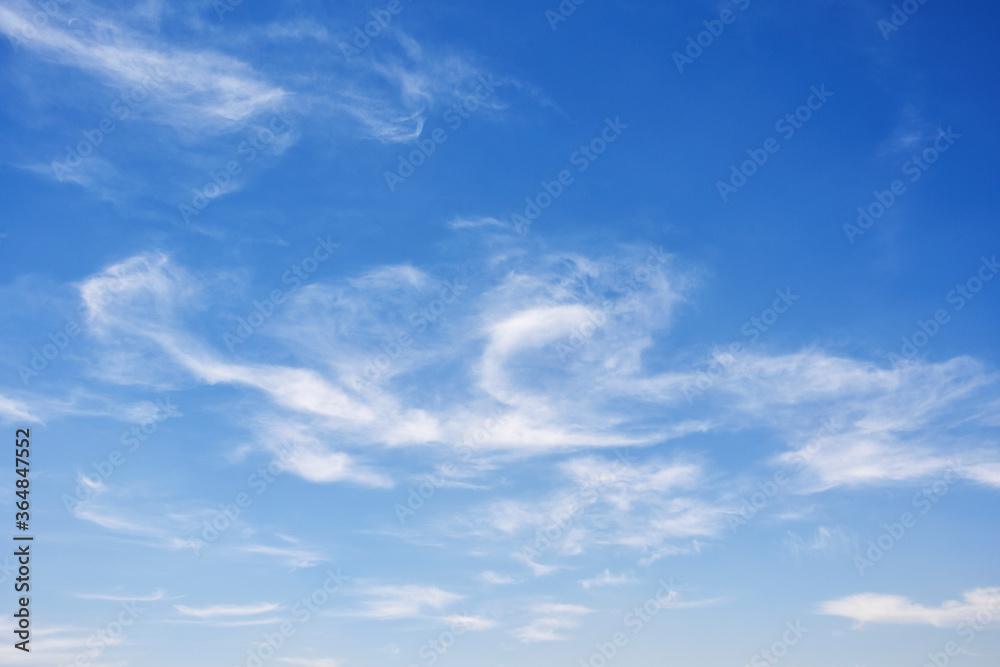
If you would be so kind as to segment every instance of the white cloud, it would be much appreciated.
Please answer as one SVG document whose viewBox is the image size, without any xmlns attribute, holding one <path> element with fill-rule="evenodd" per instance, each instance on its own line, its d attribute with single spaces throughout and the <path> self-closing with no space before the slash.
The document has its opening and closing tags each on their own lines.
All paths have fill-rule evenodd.
<svg viewBox="0 0 1000 667">
<path fill-rule="evenodd" d="M 448 592 L 434 586 L 405 585 L 401 586 L 377 586 L 368 588 L 364 593 L 367 598 L 364 609 L 357 613 L 361 616 L 384 620 L 421 617 L 430 611 L 437 611 L 463 599 L 464 596 Z"/>
<path fill-rule="evenodd" d="M 313 567 L 328 560 L 323 554 L 315 551 L 274 547 L 257 544 L 237 547 L 240 552 L 278 557 L 284 559 L 291 568 L 295 569 Z"/>
<path fill-rule="evenodd" d="M 511 227 L 510 223 L 500 220 L 495 217 L 486 217 L 470 218 L 458 217 L 448 222 L 448 226 L 453 229 L 479 228 L 484 227 L 494 227 L 506 229 Z"/>
<path fill-rule="evenodd" d="M 519 583 L 519 580 L 509 575 L 499 573 L 492 571 L 485 571 L 477 575 L 477 579 L 487 584 L 494 585 L 507 585 Z"/>
<path fill-rule="evenodd" d="M 546 576 L 564 567 L 563 561 L 604 547 L 629 546 L 650 562 L 664 556 L 692 552 L 696 547 L 687 544 L 694 538 L 713 537 L 724 531 L 727 505 L 722 499 L 704 500 L 695 497 L 694 490 L 705 486 L 701 466 L 688 462 L 624 463 L 620 460 L 586 456 L 567 460 L 558 465 L 563 481 L 553 479 L 553 489 L 548 495 L 527 499 L 506 499 L 492 502 L 463 513 L 454 531 L 456 535 L 481 535 L 514 547 L 511 557 L 527 566 L 535 576 Z M 697 495 L 712 494 L 711 489 L 701 488 Z M 600 585 L 599 579 L 586 585 Z"/>
<path fill-rule="evenodd" d="M 841 552 L 847 552 L 854 545 L 854 541 L 839 527 L 830 528 L 825 526 L 818 526 L 811 538 L 805 538 L 795 533 L 789 531 L 784 542 L 787 549 L 797 558 L 811 554 L 833 554 Z"/>
<path fill-rule="evenodd" d="M 534 576 L 541 577 L 552 574 L 560 570 L 561 566 L 551 565 L 546 565 L 536 562 L 535 557 L 527 554 L 522 551 L 512 552 L 511 557 L 515 560 L 521 562 L 529 568 Z"/>
<path fill-rule="evenodd" d="M 268 40 L 283 40 L 300 41 L 308 38 L 321 43 L 329 41 L 329 34 L 326 27 L 312 20 L 301 19 L 283 23 L 270 23 L 262 28 Z"/>
<path fill-rule="evenodd" d="M 125 602 L 135 601 L 138 602 L 147 602 L 165 599 L 166 595 L 162 589 L 158 589 L 149 595 L 139 595 L 131 596 L 116 594 L 76 594 L 75 597 L 82 599 L 88 599 Z"/>
<path fill-rule="evenodd" d="M 525 643 L 531 643 L 547 641 L 562 641 L 570 638 L 565 631 L 578 627 L 583 616 L 594 611 L 584 606 L 571 604 L 545 603 L 534 606 L 530 612 L 535 616 L 530 623 L 517 629 L 512 633 L 515 637 Z"/>
<path fill-rule="evenodd" d="M 199 608 L 182 605 L 174 605 L 175 609 L 182 615 L 195 617 L 201 619 L 208 619 L 220 617 L 245 616 L 253 616 L 278 610 L 280 605 L 276 603 L 260 603 L 251 605 L 217 605 Z"/>
<path fill-rule="evenodd" d="M 639 564 L 645 567 L 663 558 L 689 554 L 694 553 L 699 553 L 703 544 L 697 540 L 693 540 L 690 547 L 680 547 L 670 544 L 652 548 L 647 551 L 648 555 L 645 556 L 638 561 Z"/>
<path fill-rule="evenodd" d="M 452 616 L 446 616 L 441 619 L 453 627 L 461 628 L 467 631 L 484 631 L 492 628 L 496 626 L 496 622 L 486 618 L 476 616 L 464 615 L 456 615 Z"/>
<path fill-rule="evenodd" d="M 0 394 L 0 417 L 10 421 L 29 421 L 35 423 L 40 421 L 37 417 L 33 415 L 28 406 L 24 402 L 8 398 Z"/>
<path fill-rule="evenodd" d="M 211 507 L 172 507 L 149 499 L 149 489 L 145 487 L 129 487 L 102 482 L 95 476 L 78 475 L 78 498 L 84 498 L 71 507 L 73 516 L 124 536 L 151 547 L 173 551 L 191 549 L 198 552 L 209 545 L 200 538 L 208 521 L 221 516 L 218 509 Z M 226 546 L 217 548 L 230 548 L 247 553 L 256 553 L 284 558 L 291 568 L 310 567 L 327 559 L 321 554 L 302 549 L 283 549 L 250 544 L 232 547 Z"/>
<path fill-rule="evenodd" d="M 298 474 L 315 481 L 347 480 L 372 485 L 388 485 L 384 477 L 357 466 L 346 452 L 330 452 L 320 432 L 352 433 L 389 444 L 412 444 L 457 438 L 482 418 L 463 411 L 438 416 L 421 409 L 401 407 L 394 396 L 379 392 L 361 396 L 346 384 L 342 373 L 351 367 L 341 366 L 339 373 L 331 377 L 319 368 L 291 368 L 260 363 L 244 364 L 226 360 L 183 331 L 181 304 L 199 303 L 199 285 L 197 280 L 161 254 L 152 253 L 131 258 L 108 268 L 81 284 L 81 294 L 89 309 L 89 325 L 99 336 L 120 332 L 160 349 L 175 363 L 205 383 L 242 385 L 267 394 L 276 406 L 298 413 L 298 417 L 285 416 L 273 423 L 281 426 L 282 437 L 297 439 L 298 448 L 292 466 Z M 527 445 L 537 448 L 627 444 L 639 439 L 613 435 L 608 420 L 588 419 L 594 424 L 590 429 L 572 426 L 581 410 L 577 407 L 560 419 L 554 419 L 553 406 L 540 407 L 513 394 L 508 399 L 518 407 L 494 436 L 498 446 Z M 399 266 L 373 270 L 347 283 L 350 288 L 375 296 L 408 288 L 435 297 L 438 288 L 428 288 L 429 277 L 413 267 Z M 490 361 L 491 353 L 509 355 L 532 339 L 547 339 L 546 327 L 537 323 L 531 310 L 503 320 L 494 326 L 494 344 L 484 352 L 487 365 L 497 370 L 498 360 Z M 555 319 L 561 314 L 592 312 L 581 306 L 571 305 L 552 309 Z M 302 291 L 300 297 L 309 301 L 323 295 L 319 288 Z M 363 317 L 382 316 L 370 310 Z M 323 336 L 329 338 L 329 329 L 323 329 Z M 294 303 L 288 312 L 297 313 Z"/>
<path fill-rule="evenodd" d="M 755 357 L 739 361 L 726 379 L 726 391 L 736 395 L 741 411 L 764 416 L 764 422 L 775 426 L 795 447 L 778 458 L 779 463 L 801 469 L 807 490 L 817 491 L 835 487 L 885 483 L 932 477 L 945 471 L 966 457 L 983 458 L 980 447 L 971 447 L 951 432 L 973 415 L 985 389 L 995 383 L 995 376 L 969 357 L 959 357 L 941 363 L 911 363 L 891 370 L 869 363 L 833 357 L 815 350 L 769 358 Z M 841 425 L 818 437 L 812 434 L 822 419 L 835 417 Z M 996 460 L 996 451 L 985 455 Z"/>
<path fill-rule="evenodd" d="M 447 411 L 439 416 L 422 409 L 403 406 L 388 392 L 358 393 L 344 374 L 359 375 L 365 357 L 351 359 L 344 354 L 364 354 L 358 347 L 357 325 L 385 315 L 366 305 L 387 296 L 402 301 L 405 290 L 415 290 L 411 298 L 425 304 L 437 296 L 437 287 L 426 291 L 430 279 L 414 267 L 384 267 L 347 281 L 347 288 L 359 292 L 358 299 L 316 285 L 301 292 L 293 301 L 313 304 L 318 298 L 348 310 L 334 327 L 315 327 L 316 309 L 311 308 L 295 337 L 296 344 L 315 335 L 336 343 L 319 349 L 307 341 L 301 349 L 331 354 L 320 362 L 334 366 L 335 374 L 322 373 L 323 368 L 291 368 L 260 363 L 243 364 L 226 360 L 183 331 L 179 304 L 197 301 L 198 283 L 163 255 L 150 254 L 130 258 L 85 281 L 80 290 L 91 311 L 90 324 L 96 332 L 122 331 L 152 344 L 183 368 L 208 384 L 240 384 L 268 394 L 277 406 L 326 420 L 326 424 L 309 423 L 307 427 L 367 434 L 366 438 L 393 444 L 413 444 L 458 439 L 483 420 L 470 410 Z M 503 367 L 515 355 L 551 341 L 556 333 L 570 335 L 569 324 L 581 323 L 596 310 L 576 303 L 518 310 L 516 302 L 514 311 L 500 318 L 486 312 L 484 319 L 497 321 L 489 326 L 490 336 L 479 365 L 484 371 L 483 386 L 492 397 L 513 407 L 488 443 L 489 447 L 571 448 L 583 445 L 609 446 L 651 442 L 705 429 L 704 423 L 683 423 L 638 436 L 619 435 L 614 427 L 623 417 L 597 414 L 596 395 L 588 401 L 554 401 L 525 390 L 523 379 L 514 382 Z M 537 298 L 537 292 L 546 290 L 539 278 L 521 279 L 511 275 L 488 299 L 504 310 L 511 310 L 510 299 L 501 297 L 509 289 L 518 292 L 515 302 Z M 474 345 L 482 329 L 464 325 L 454 332 L 466 339 L 431 351 L 435 356 Z M 301 470 L 331 470 L 325 477 L 336 478 L 346 454 L 338 454 Z M 573 281 L 600 271 L 582 258 L 570 258 L 577 272 L 563 279 Z M 416 350 L 400 363 L 398 371 L 415 370 L 429 359 Z M 569 292 L 564 286 L 549 294 L 549 299 L 565 299 Z M 325 456 L 325 447 L 303 450 L 302 456 Z M 359 481 L 373 483 L 372 475 L 356 474 Z M 288 306 L 290 316 L 301 312 L 294 302 Z M 379 355 L 377 343 L 366 356 Z M 286 332 L 293 328 L 287 320 L 282 327 Z M 372 335 L 383 335 L 379 328 L 372 327 Z M 665 283 L 653 291 L 668 289 Z M 346 471 L 338 478 L 350 478 Z"/>
<path fill-rule="evenodd" d="M 470 58 L 453 52 L 442 53 L 421 45 L 402 31 L 386 32 L 380 49 L 367 49 L 361 58 L 352 59 L 351 75 L 338 81 L 339 89 L 331 95 L 334 106 L 354 117 L 364 128 L 369 137 L 386 143 L 405 142 L 419 137 L 435 111 L 442 115 L 445 107 L 473 94 L 482 80 L 489 80 L 494 91 L 485 99 L 479 98 L 476 116 L 488 118 L 506 108 L 497 89 L 501 86 L 517 88 L 517 82 L 509 78 L 496 81 Z M 435 126 L 443 125 L 442 120 L 437 120 Z"/>
<path fill-rule="evenodd" d="M 277 417 L 259 416 L 254 423 L 258 436 L 268 450 L 275 454 L 285 469 L 309 481 L 319 483 L 344 481 L 372 487 L 389 488 L 393 486 L 392 480 L 386 475 L 362 464 L 350 454 L 329 450 L 328 439 L 319 435 L 335 429 L 328 421 L 293 415 Z"/>
<path fill-rule="evenodd" d="M 106 335 L 114 331 L 126 333 L 152 343 L 188 372 L 207 384 L 233 384 L 254 388 L 269 396 L 276 405 L 298 413 L 327 419 L 346 427 L 369 424 L 375 420 L 375 414 L 370 407 L 360 402 L 313 370 L 261 364 L 247 365 L 228 362 L 180 330 L 174 312 L 179 300 L 198 291 L 192 278 L 172 265 L 165 255 L 149 254 L 134 257 L 111 267 L 82 283 L 79 290 L 88 310 L 88 323 L 97 334 Z M 302 435 L 289 462 L 291 468 L 312 481 L 352 481 L 366 485 L 385 486 L 390 484 L 384 476 L 355 466 L 349 454 L 329 451 L 314 436 Z M 292 435 L 285 433 L 279 442 L 287 442 Z"/>
<path fill-rule="evenodd" d="M 984 463 L 964 466 L 960 470 L 968 479 L 990 486 L 1000 488 L 1000 463 Z"/>
<path fill-rule="evenodd" d="M 141 254 L 107 268 L 80 284 L 81 295 L 89 309 L 89 327 L 99 338 L 148 352 L 163 366 L 179 369 L 205 384 L 224 384 L 253 391 L 265 404 L 250 423 L 264 449 L 295 445 L 288 469 L 313 482 L 344 481 L 389 488 L 393 480 L 368 465 L 342 442 L 371 454 L 371 447 L 458 445 L 486 423 L 484 414 L 502 414 L 476 447 L 480 455 L 528 455 L 588 448 L 654 445 L 698 433 L 767 428 L 789 447 L 773 463 L 794 468 L 796 492 L 897 482 L 934 476 L 961 459 L 976 482 L 997 485 L 995 444 L 956 433 L 970 422 L 989 426 L 988 391 L 997 377 L 965 356 L 938 363 L 913 362 L 893 369 L 811 348 L 787 354 L 744 353 L 730 360 L 697 400 L 689 404 L 685 391 L 700 375 L 690 367 L 650 373 L 642 355 L 653 348 L 654 334 L 667 330 L 694 279 L 676 272 L 663 252 L 623 247 L 617 257 L 592 259 L 570 254 L 554 254 L 534 262 L 512 253 L 480 264 L 484 274 L 475 285 L 462 278 L 458 297 L 421 334 L 412 321 L 440 296 L 441 282 L 411 264 L 374 267 L 355 276 L 309 286 L 294 293 L 267 329 L 255 333 L 272 346 L 249 363 L 194 335 L 185 321 L 199 310 L 217 279 L 210 274 L 194 276 L 160 253 Z M 679 494 L 700 474 L 697 465 L 689 463 L 642 471 L 607 493 L 607 501 L 623 514 L 633 502 L 655 503 L 661 511 L 657 521 L 637 522 L 621 542 L 657 552 L 666 539 L 711 537 L 718 519 L 717 503 Z M 369 386 L 355 382 L 384 353 L 385 340 L 403 331 L 413 341 L 397 350 Z M 432 373 L 444 372 L 434 383 L 446 389 L 432 401 L 426 393 L 413 391 Z M 814 436 L 821 419 L 836 417 L 842 426 L 820 437 Z M 296 364 L 267 363 L 289 347 L 296 349 Z M 584 479 L 589 463 L 581 459 L 569 473 Z M 577 336 L 571 356 L 559 355 Z"/>
<path fill-rule="evenodd" d="M 901 153 L 908 156 L 924 148 L 935 138 L 938 133 L 940 126 L 925 119 L 919 108 L 911 104 L 906 104 L 900 110 L 900 117 L 890 136 L 879 145 L 879 152 L 883 154 Z"/>
<path fill-rule="evenodd" d="M 928 607 L 912 601 L 904 596 L 869 593 L 858 594 L 823 603 L 820 608 L 820 613 L 853 619 L 857 628 L 867 623 L 884 624 L 904 624 L 927 625 L 938 627 L 950 627 L 975 618 L 977 613 L 985 610 L 994 612 L 1000 608 L 1000 587 L 971 589 L 963 594 L 963 601 L 946 601 L 938 607 Z"/>
<path fill-rule="evenodd" d="M 817 492 L 832 488 L 891 483 L 932 477 L 963 461 L 986 465 L 1000 459 L 994 440 L 957 435 L 971 423 L 989 426 L 989 389 L 995 386 L 997 375 L 968 356 L 937 363 L 914 361 L 891 368 L 871 362 L 836 356 L 814 347 L 797 352 L 774 355 L 745 352 L 735 356 L 724 352 L 711 355 L 718 371 L 707 381 L 707 374 L 672 371 L 629 383 L 638 400 L 659 400 L 668 405 L 687 405 L 689 410 L 710 409 L 715 413 L 713 428 L 728 430 L 767 427 L 788 443 L 789 450 L 776 458 L 776 463 L 795 469 L 798 491 Z M 979 468 L 979 481 L 990 483 L 988 468 Z M 823 423 L 836 422 L 836 426 L 816 435 Z M 687 400 L 695 386 L 693 403 Z"/>
<path fill-rule="evenodd" d="M 159 44 L 155 37 L 107 17 L 90 5 L 75 3 L 73 10 L 77 19 L 88 24 L 89 31 L 76 31 L 67 26 L 65 21 L 50 20 L 39 28 L 31 24 L 32 6 L 25 2 L 16 2 L 0 8 L 0 31 L 13 39 L 22 40 L 25 33 L 32 37 L 23 41 L 24 47 L 47 61 L 81 70 L 101 79 L 114 88 L 142 88 L 157 107 L 159 120 L 181 128 L 204 127 L 220 129 L 260 113 L 277 109 L 286 98 L 285 91 L 267 83 L 245 63 L 226 55 L 207 50 L 197 51 Z M 102 40 L 97 38 L 97 32 L 108 37 Z"/>
<path fill-rule="evenodd" d="M 340 667 L 343 663 L 337 660 L 328 658 L 311 659 L 301 658 L 294 658 L 278 657 L 277 661 L 293 665 L 299 665 L 303 667 Z"/>
<path fill-rule="evenodd" d="M 12 650 L 10 656 L 5 656 L 6 664 L 36 665 L 40 662 L 56 665 L 71 664 L 81 656 L 92 661 L 100 656 L 106 647 L 121 645 L 125 640 L 123 636 L 109 637 L 106 632 L 103 637 L 99 637 L 93 628 L 84 628 L 72 626 L 54 626 L 38 625 L 31 628 L 32 640 L 30 653 Z M 0 619 L 0 632 L 12 637 L 16 626 L 5 617 Z M 98 644 L 98 640 L 103 641 L 103 645 Z"/>
<path fill-rule="evenodd" d="M 503 369 L 509 358 L 520 349 L 542 347 L 562 338 L 568 339 L 574 329 L 586 323 L 596 315 L 594 311 L 582 305 L 570 304 L 539 307 L 519 311 L 491 326 L 488 333 L 489 342 L 484 352 L 481 370 L 481 384 L 486 391 L 505 403 L 524 406 L 532 404 L 532 397 L 511 389 Z"/>
<path fill-rule="evenodd" d="M 582 580 L 580 583 L 584 589 L 589 589 L 594 587 L 611 586 L 618 586 L 638 583 L 638 581 L 632 573 L 624 573 L 616 575 L 612 574 L 609 569 L 605 569 L 604 572 L 590 579 Z"/>
<path fill-rule="evenodd" d="M 74 505 L 72 512 L 75 518 L 90 522 L 111 531 L 124 534 L 144 541 L 152 546 L 173 550 L 190 548 L 196 543 L 192 538 L 184 537 L 177 526 L 163 527 L 159 521 L 151 521 L 148 517 L 128 516 L 117 506 L 111 506 L 99 503 L 99 496 L 107 492 L 107 487 L 102 484 L 92 484 L 81 480 L 81 484 L 89 485 L 93 492 L 89 498 Z"/>
</svg>

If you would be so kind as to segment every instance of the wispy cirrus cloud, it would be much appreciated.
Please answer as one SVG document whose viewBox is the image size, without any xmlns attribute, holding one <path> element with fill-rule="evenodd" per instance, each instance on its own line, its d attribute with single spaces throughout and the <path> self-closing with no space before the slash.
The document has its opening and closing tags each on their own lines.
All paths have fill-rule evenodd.
<svg viewBox="0 0 1000 667">
<path fill-rule="evenodd" d="M 32 24 L 32 16 L 38 12 L 31 4 L 17 0 L 0 8 L 0 31 L 23 44 L 24 48 L 43 60 L 89 74 L 114 87 L 148 86 L 156 118 L 162 122 L 185 129 L 200 127 L 217 130 L 261 113 L 277 109 L 285 100 L 287 92 L 268 83 L 246 63 L 230 56 L 208 50 L 188 50 L 173 44 L 167 44 L 143 30 L 110 15 L 87 3 L 74 3 L 72 17 L 83 28 L 75 31 L 67 21 L 49 20 L 39 27 Z"/>
<path fill-rule="evenodd" d="M 485 571 L 476 576 L 478 580 L 484 583 L 492 585 L 507 585 L 519 583 L 519 580 L 509 575 L 504 574 L 491 571 Z"/>
<path fill-rule="evenodd" d="M 31 628 L 33 640 L 30 653 L 9 656 L 10 664 L 18 664 L 31 665 L 43 660 L 52 664 L 71 664 L 81 656 L 90 659 L 100 656 L 101 652 L 96 642 L 99 638 L 94 632 L 93 628 L 82 627 L 73 625 L 43 625 Z M 103 647 L 118 647 L 126 641 L 123 636 L 111 637 L 105 635 L 102 639 L 104 643 Z M 16 629 L 15 624 L 4 618 L 0 623 L 0 631 L 12 635 Z"/>
<path fill-rule="evenodd" d="M 166 593 L 163 589 L 158 589 L 151 594 L 147 595 L 136 595 L 132 596 L 120 594 L 76 594 L 75 597 L 82 599 L 104 600 L 108 601 L 127 602 L 131 601 L 142 602 L 158 601 L 166 598 Z"/>
<path fill-rule="evenodd" d="M 587 589 L 597 587 L 626 585 L 638 583 L 638 581 L 633 573 L 612 574 L 609 569 L 605 569 L 604 572 L 592 578 L 580 581 L 582 588 Z"/>
<path fill-rule="evenodd" d="M 149 488 L 136 490 L 122 485 L 113 484 L 96 476 L 90 477 L 78 475 L 78 488 L 83 490 L 70 508 L 73 517 L 132 541 L 164 551 L 192 550 L 197 553 L 214 543 L 221 531 L 213 528 L 214 538 L 205 538 L 206 527 L 221 515 L 216 507 L 189 502 L 172 504 L 151 500 Z M 213 546 L 231 558 L 238 553 L 277 559 L 293 570 L 313 567 L 329 560 L 320 550 L 299 546 L 297 540 L 281 533 L 274 536 L 294 546 L 277 546 L 261 543 L 259 531 L 245 525 L 247 529 L 228 533 L 226 543 Z M 245 524 L 246 516 L 227 519 L 227 523 L 238 521 Z"/>
<path fill-rule="evenodd" d="M 192 530 L 195 526 L 194 522 L 179 523 L 174 521 L 160 519 L 153 521 L 147 516 L 135 511 L 123 510 L 118 504 L 107 502 L 107 495 L 116 496 L 120 500 L 123 495 L 120 488 L 112 488 L 100 481 L 95 481 L 81 475 L 78 481 L 80 485 L 89 488 L 89 495 L 74 504 L 71 510 L 75 518 L 92 523 L 106 530 L 124 535 L 151 546 L 172 550 L 177 550 L 191 548 L 196 542 L 184 529 Z M 154 512 L 154 516 L 160 517 L 162 512 Z"/>
<path fill-rule="evenodd" d="M 571 638 L 567 632 L 579 626 L 583 617 L 595 611 L 582 605 L 558 603 L 541 603 L 532 607 L 529 612 L 533 617 L 529 623 L 513 631 L 514 637 L 525 643 L 557 641 L 563 641 Z"/>
<path fill-rule="evenodd" d="M 498 116 L 510 105 L 505 99 L 512 97 L 524 85 L 512 77 L 504 76 L 495 80 L 473 55 L 435 48 L 422 44 L 401 30 L 388 30 L 379 49 L 366 49 L 360 58 L 351 58 L 340 75 L 325 84 L 337 86 L 327 90 L 327 99 L 321 102 L 354 118 L 365 136 L 388 144 L 415 140 L 431 122 L 441 125 L 440 119 L 448 106 L 471 96 L 485 77 L 492 82 L 493 94 L 485 99 L 477 99 L 476 114 L 480 117 Z"/>
<path fill-rule="evenodd" d="M 450 228 L 455 229 L 462 229 L 492 227 L 503 229 L 507 229 L 511 228 L 511 224 L 493 217 L 485 216 L 487 217 L 458 217 L 453 219 L 447 223 Z"/>
<path fill-rule="evenodd" d="M 33 422 L 39 422 L 38 417 L 34 416 L 26 403 L 0 395 L 0 418 L 10 421 L 23 420 Z"/>
<path fill-rule="evenodd" d="M 623 283 L 650 254 L 625 247 L 618 257 L 593 258 L 557 253 L 534 261 L 507 253 L 479 264 L 448 304 L 438 303 L 442 282 L 412 265 L 372 267 L 357 275 L 313 284 L 294 293 L 268 330 L 256 333 L 270 351 L 245 361 L 195 332 L 192 319 L 207 296 L 221 296 L 211 273 L 193 274 L 162 253 L 144 253 L 110 266 L 79 283 L 94 340 L 124 342 L 147 354 L 147 369 L 161 368 L 208 385 L 226 385 L 255 396 L 261 408 L 249 421 L 263 447 L 276 452 L 279 441 L 293 451 L 286 468 L 313 482 L 346 481 L 371 486 L 391 487 L 390 476 L 371 467 L 364 459 L 378 456 L 375 447 L 458 445 L 493 412 L 503 415 L 477 447 L 480 456 L 529 455 L 593 448 L 653 445 L 702 433 L 765 428 L 787 448 L 776 453 L 770 464 L 793 469 L 795 491 L 813 493 L 837 487 L 894 483 L 933 476 L 960 461 L 968 479 L 994 485 L 998 454 L 994 441 L 961 433 L 971 421 L 989 428 L 996 374 L 977 361 L 963 356 L 937 363 L 915 361 L 893 368 L 812 348 L 786 353 L 747 352 L 726 361 L 721 372 L 693 402 L 686 390 L 701 374 L 689 365 L 652 371 L 643 358 L 654 351 L 654 337 L 668 334 L 696 280 L 670 266 L 668 255 L 641 283 Z M 663 490 L 673 485 L 679 489 L 700 473 L 696 463 L 633 471 L 627 487 L 611 487 L 604 499 L 625 516 L 631 503 L 660 502 L 660 518 L 654 523 L 633 526 L 613 539 L 656 551 L 670 538 L 711 536 L 722 511 L 715 499 L 679 495 L 665 504 Z M 446 367 L 448 391 L 432 404 L 413 385 Z M 388 332 L 405 331 L 413 342 L 388 357 L 383 349 Z M 595 463 L 576 458 L 564 471 L 582 484 Z M 382 354 L 390 360 L 368 386 L 356 382 Z M 821 420 L 835 416 L 842 426 L 818 439 L 814 435 Z M 293 346 L 297 363 L 269 362 Z M 559 356 L 568 340 L 576 347 L 571 357 Z"/>
<path fill-rule="evenodd" d="M 476 506 L 456 516 L 450 532 L 457 540 L 467 536 L 477 536 L 506 548 L 512 558 L 528 567 L 535 576 L 547 576 L 569 565 L 575 558 L 593 554 L 597 550 L 627 547 L 643 558 L 655 560 L 666 555 L 691 552 L 697 540 L 718 536 L 724 529 L 730 502 L 711 489 L 694 492 L 705 484 L 706 475 L 700 466 L 691 463 L 654 461 L 624 465 L 617 459 L 588 456 L 569 459 L 556 466 L 562 477 L 549 494 L 531 498 L 506 498 Z M 629 575 L 614 576 L 608 571 L 604 576 L 581 582 L 585 588 L 603 585 L 619 585 L 632 581 Z"/>
<path fill-rule="evenodd" d="M 203 607 L 193 607 L 185 605 L 174 605 L 174 609 L 180 614 L 201 619 L 212 619 L 222 617 L 235 617 L 254 616 L 275 611 L 281 607 L 276 603 L 257 603 L 246 605 L 214 605 Z"/>
<path fill-rule="evenodd" d="M 855 546 L 855 542 L 842 528 L 836 527 L 818 526 L 811 537 L 804 537 L 789 531 L 784 543 L 786 547 L 796 559 L 806 555 L 832 555 L 846 552 Z"/>
<path fill-rule="evenodd" d="M 284 559 L 292 569 L 313 567 L 329 559 L 321 552 L 302 549 L 276 547 L 258 544 L 235 547 L 238 551 L 246 553 L 273 556 Z"/>
<path fill-rule="evenodd" d="M 386 620 L 423 617 L 430 612 L 436 612 L 461 600 L 464 596 L 446 591 L 435 586 L 409 585 L 397 586 L 371 586 L 361 593 L 366 598 L 363 608 L 356 613 L 361 616 L 377 619 Z"/>
</svg>

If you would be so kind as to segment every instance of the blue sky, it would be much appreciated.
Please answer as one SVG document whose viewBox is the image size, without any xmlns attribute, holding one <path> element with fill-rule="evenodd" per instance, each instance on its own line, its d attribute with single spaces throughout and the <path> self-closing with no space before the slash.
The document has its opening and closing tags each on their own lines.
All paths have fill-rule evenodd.
<svg viewBox="0 0 1000 667">
<path fill-rule="evenodd" d="M 5 213 L 0 221 L 0 419 L 6 432 L 31 428 L 32 654 L 12 648 L 14 557 L 0 557 L 2 664 L 203 666 L 653 665 L 832 667 L 993 666 L 1000 651 L 996 515 L 1000 489 L 997 234 L 995 205 L 997 8 L 989 2 L 618 2 L 467 3 L 415 0 L 376 2 L 82 2 L 0 1 L 0 179 Z M 0 466 L 0 506 L 13 525 L 15 472 L 7 459 Z"/>
</svg>

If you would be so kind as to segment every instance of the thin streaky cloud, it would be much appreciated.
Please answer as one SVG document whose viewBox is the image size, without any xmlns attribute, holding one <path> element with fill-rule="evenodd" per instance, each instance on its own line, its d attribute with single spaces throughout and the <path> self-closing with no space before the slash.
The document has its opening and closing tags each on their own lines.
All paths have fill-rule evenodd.
<svg viewBox="0 0 1000 667">
<path fill-rule="evenodd" d="M 252 616 L 271 612 L 281 608 L 278 603 L 259 603 L 250 605 L 216 605 L 205 607 L 192 607 L 184 605 L 174 605 L 175 609 L 182 615 L 195 617 L 201 619 L 236 616 Z"/>
</svg>

